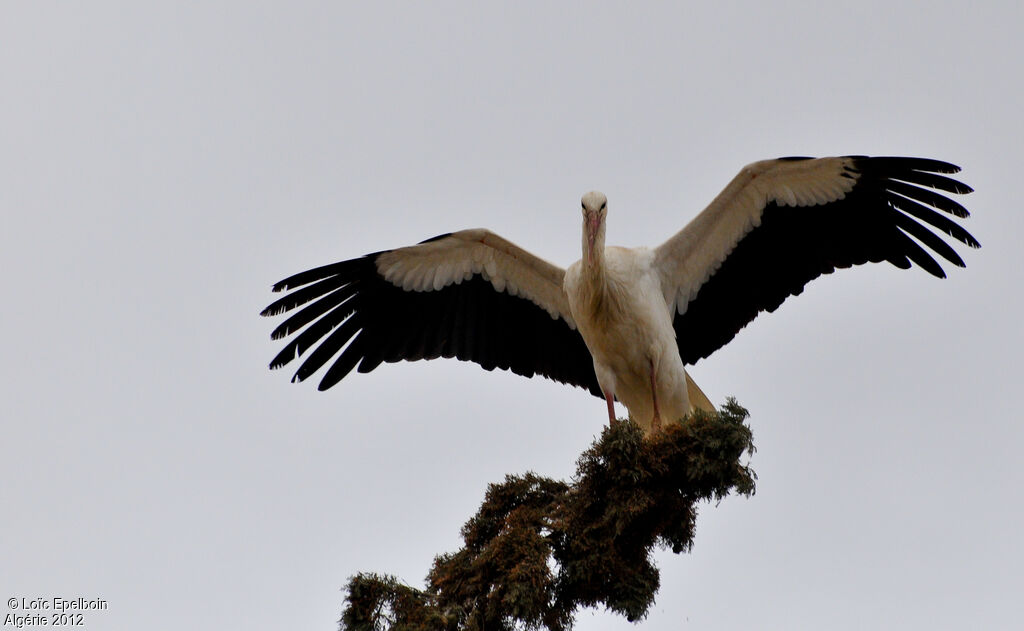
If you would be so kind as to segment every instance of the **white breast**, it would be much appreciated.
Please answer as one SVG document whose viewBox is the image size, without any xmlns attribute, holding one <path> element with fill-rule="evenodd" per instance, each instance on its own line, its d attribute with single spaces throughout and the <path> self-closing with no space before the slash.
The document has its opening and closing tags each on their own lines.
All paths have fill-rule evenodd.
<svg viewBox="0 0 1024 631">
<path fill-rule="evenodd" d="M 646 428 L 650 427 L 654 414 L 654 395 L 663 418 L 675 421 L 689 412 L 685 373 L 678 353 L 669 307 L 666 303 L 658 275 L 652 270 L 653 252 L 646 248 L 631 249 L 611 247 L 605 250 L 603 279 L 596 284 L 587 282 L 580 262 L 575 264 L 566 273 L 565 287 L 573 317 L 594 359 L 595 371 L 602 389 L 611 393 L 628 408 L 631 418 Z M 652 391 L 651 382 L 653 368 L 657 392 Z"/>
</svg>

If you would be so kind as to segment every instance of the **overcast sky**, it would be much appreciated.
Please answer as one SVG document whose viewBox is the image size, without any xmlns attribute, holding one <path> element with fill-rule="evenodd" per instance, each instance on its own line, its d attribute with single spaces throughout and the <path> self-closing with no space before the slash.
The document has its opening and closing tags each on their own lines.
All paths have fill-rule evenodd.
<svg viewBox="0 0 1024 631">
<path fill-rule="evenodd" d="M 0 264 L 6 277 L 0 324 L 6 335 L 1 375 L 0 597 L 104 598 L 109 610 L 84 615 L 88 629 L 336 629 L 347 578 L 359 571 L 388 572 L 420 587 L 435 554 L 451 551 L 489 483 L 528 470 L 564 479 L 606 420 L 604 404 L 583 391 L 449 360 L 384 366 L 369 375 L 354 374 L 326 394 L 265 367 L 281 345 L 268 339 L 274 322 L 256 315 L 271 299 L 270 284 L 296 271 L 464 228 L 487 227 L 561 266 L 580 258 L 579 196 L 598 188 L 609 196 L 608 242 L 654 246 L 684 225 L 749 161 L 786 155 L 882 154 L 933 157 L 957 163 L 976 192 L 963 200 L 975 215 L 965 225 L 984 244 L 944 281 L 881 264 L 820 278 L 773 314 L 761 317 L 690 373 L 715 402 L 734 396 L 752 412 L 758 494 L 702 508 L 692 554 L 658 553 L 663 583 L 645 629 L 1011 629 L 1020 624 L 1022 589 L 1022 371 L 1021 148 L 1024 144 L 1023 13 L 1016 3 L 722 3 L 699 9 L 676 3 L 34 2 L 0 4 Z M 577 617 L 581 630 L 634 628 L 622 618 L 587 610 Z"/>
</svg>

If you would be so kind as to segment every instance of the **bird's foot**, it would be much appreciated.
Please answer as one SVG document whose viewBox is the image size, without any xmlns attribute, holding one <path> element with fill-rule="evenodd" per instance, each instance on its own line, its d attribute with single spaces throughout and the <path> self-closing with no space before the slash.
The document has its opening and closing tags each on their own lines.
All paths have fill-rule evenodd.
<svg viewBox="0 0 1024 631">
<path fill-rule="evenodd" d="M 661 418 L 659 414 L 655 414 L 652 421 L 652 434 L 656 434 L 662 432 L 662 423 Z"/>
</svg>

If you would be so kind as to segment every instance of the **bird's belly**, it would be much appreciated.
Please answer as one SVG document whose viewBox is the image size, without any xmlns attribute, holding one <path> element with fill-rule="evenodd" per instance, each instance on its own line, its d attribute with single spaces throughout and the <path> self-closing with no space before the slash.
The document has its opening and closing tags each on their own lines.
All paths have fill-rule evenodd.
<svg viewBox="0 0 1024 631">
<path fill-rule="evenodd" d="M 607 322 L 589 331 L 583 331 L 585 340 L 595 360 L 615 373 L 621 379 L 636 374 L 647 374 L 657 349 L 649 328 L 638 322 Z"/>
<path fill-rule="evenodd" d="M 656 405 L 662 420 L 677 420 L 689 413 L 689 402 L 686 387 L 684 368 L 677 352 L 673 349 L 656 357 L 636 352 L 620 355 L 595 357 L 595 367 L 603 363 L 604 369 L 612 373 L 614 383 L 613 390 L 617 399 L 626 406 L 633 420 L 648 429 L 652 424 Z"/>
<path fill-rule="evenodd" d="M 660 415 L 667 420 L 676 420 L 689 412 L 684 369 L 677 349 L 674 332 L 667 313 L 656 313 L 645 304 L 634 304 L 621 311 L 631 315 L 623 318 L 607 317 L 579 322 L 581 333 L 593 357 L 595 369 L 602 388 L 613 393 L 617 399 L 627 407 L 633 420 L 648 429 L 652 424 L 656 399 Z M 652 392 L 652 371 L 656 388 Z"/>
</svg>

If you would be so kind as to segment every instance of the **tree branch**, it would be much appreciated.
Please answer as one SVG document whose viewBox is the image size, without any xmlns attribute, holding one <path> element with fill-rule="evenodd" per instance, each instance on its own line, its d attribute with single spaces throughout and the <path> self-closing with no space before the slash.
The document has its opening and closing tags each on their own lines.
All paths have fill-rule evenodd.
<svg viewBox="0 0 1024 631">
<path fill-rule="evenodd" d="M 563 631 L 571 628 L 577 609 L 602 605 L 634 622 L 646 616 L 659 587 L 660 574 L 650 558 L 655 545 L 678 553 L 692 549 L 698 501 L 719 501 L 731 493 L 754 494 L 756 474 L 741 460 L 754 452 L 747 411 L 730 398 L 717 414 L 700 411 L 647 440 L 636 424 L 622 421 L 604 430 L 599 438 L 579 459 L 572 484 L 531 474 L 507 476 L 503 483 L 490 485 L 481 508 L 462 528 L 463 549 L 436 557 L 425 591 L 414 589 L 389 576 L 362 573 L 350 579 L 341 625 L 343 631 L 502 631 L 523 628 Z"/>
</svg>

